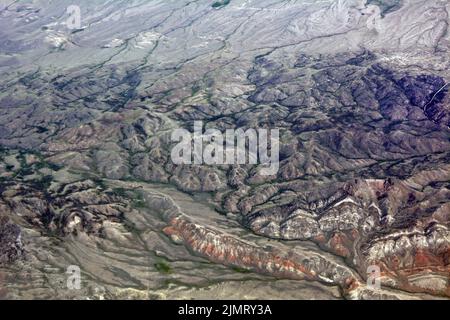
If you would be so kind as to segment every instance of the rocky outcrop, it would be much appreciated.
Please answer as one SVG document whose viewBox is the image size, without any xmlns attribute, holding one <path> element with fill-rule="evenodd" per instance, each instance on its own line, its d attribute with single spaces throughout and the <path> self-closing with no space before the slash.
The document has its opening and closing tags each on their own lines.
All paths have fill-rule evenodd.
<svg viewBox="0 0 450 320">
<path fill-rule="evenodd" d="M 82 233 L 103 237 L 103 225 L 108 222 L 122 222 L 124 213 L 130 211 L 131 200 L 115 194 L 114 189 L 108 192 L 91 180 L 87 180 L 74 183 L 60 185 L 56 190 L 42 189 L 37 189 L 35 185 L 19 182 L 6 188 L 0 196 L 0 206 L 3 212 L 9 216 L 17 216 L 20 212 L 20 217 L 33 227 L 45 233 L 61 236 L 75 235 Z M 11 246 L 13 240 L 20 243 L 20 229 L 17 225 L 5 222 L 2 226 L 5 234 L 3 238 L 6 247 Z"/>
<path fill-rule="evenodd" d="M 383 180 L 358 180 L 347 185 L 345 189 L 346 197 L 335 200 L 326 207 L 310 206 L 306 208 L 300 204 L 294 204 L 257 211 L 245 217 L 245 223 L 253 230 L 261 235 L 288 240 L 312 240 L 327 250 L 345 258 L 348 263 L 365 275 L 367 267 L 375 265 L 380 267 L 384 275 L 383 284 L 409 291 L 426 292 L 441 295 L 449 295 L 449 285 L 448 281 L 450 248 L 448 215 L 443 213 L 448 211 L 449 192 L 447 188 L 433 189 L 423 187 L 421 192 L 420 184 L 427 186 L 431 179 L 448 180 L 448 167 L 438 171 L 424 172 L 405 181 Z"/>
<path fill-rule="evenodd" d="M 0 215 L 0 266 L 13 263 L 24 256 L 25 250 L 24 245 L 21 239 L 21 231 L 20 227 L 12 222 L 4 215 Z"/>
</svg>

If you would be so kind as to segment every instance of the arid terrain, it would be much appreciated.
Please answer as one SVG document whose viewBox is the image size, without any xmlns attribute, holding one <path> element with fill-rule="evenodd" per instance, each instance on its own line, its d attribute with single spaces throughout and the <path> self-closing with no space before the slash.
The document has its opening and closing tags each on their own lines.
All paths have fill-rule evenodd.
<svg viewBox="0 0 450 320">
<path fill-rule="evenodd" d="M 0 299 L 450 299 L 450 63 L 449 2 L 445 0 L 173 0 L 57 0 L 0 0 Z M 272 175 L 263 175 L 261 164 L 174 164 L 171 158 L 173 130 L 184 128 L 191 132 L 195 121 L 202 121 L 207 129 L 280 129 L 279 171 Z M 74 266 L 80 269 L 81 283 L 77 289 L 69 286 L 67 269 Z M 80 10 L 80 25 L 74 28 L 68 7 L 75 4 Z M 378 267 L 381 288 L 371 286 L 369 269 Z"/>
</svg>

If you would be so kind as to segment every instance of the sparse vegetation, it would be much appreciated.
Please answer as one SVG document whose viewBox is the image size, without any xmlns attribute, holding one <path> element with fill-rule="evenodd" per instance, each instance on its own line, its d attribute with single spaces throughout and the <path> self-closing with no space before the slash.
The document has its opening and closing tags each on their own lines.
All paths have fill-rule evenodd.
<svg viewBox="0 0 450 320">
<path fill-rule="evenodd" d="M 40 161 L 34 165 L 34 167 L 36 170 L 40 170 L 44 168 L 48 168 L 52 170 L 53 171 L 59 171 L 61 168 L 61 166 L 51 163 L 48 162 L 44 160 L 42 160 Z"/>
<path fill-rule="evenodd" d="M 120 197 L 126 197 L 127 195 L 127 190 L 124 188 L 120 188 L 121 187 L 117 188 L 113 188 L 112 191 L 113 194 Z"/>
<path fill-rule="evenodd" d="M 215 8 L 221 8 L 227 5 L 232 1 L 230 0 L 220 0 L 222 1 L 217 1 L 212 4 L 212 7 Z"/>
<path fill-rule="evenodd" d="M 102 190 L 106 190 L 107 188 L 103 180 L 103 179 L 95 177 L 96 178 L 91 178 L 91 179 L 97 186 L 98 187 Z"/>
<path fill-rule="evenodd" d="M 246 274 L 247 273 L 251 273 L 251 271 L 247 269 L 238 267 L 232 267 L 233 271 L 234 271 L 238 273 L 242 273 Z"/>
<path fill-rule="evenodd" d="M 172 273 L 172 269 L 168 263 L 164 262 L 161 261 L 154 264 L 155 267 L 157 271 L 164 274 L 168 274 Z"/>
<path fill-rule="evenodd" d="M 33 174 L 34 172 L 31 166 L 26 165 L 22 167 L 13 175 L 16 177 L 22 178 Z"/>
<path fill-rule="evenodd" d="M 134 192 L 134 195 L 132 203 L 132 207 L 136 209 L 140 209 L 148 207 L 143 196 L 140 192 Z"/>
<path fill-rule="evenodd" d="M 53 177 L 50 175 L 46 175 L 48 176 L 45 176 L 40 179 L 34 181 L 34 186 L 39 189 L 44 191 L 48 189 L 50 187 L 52 180 L 53 182 Z"/>
<path fill-rule="evenodd" d="M 146 208 L 146 204 L 144 200 L 138 199 L 134 199 L 136 200 L 133 200 L 132 204 L 133 208 L 139 209 L 140 208 Z"/>
</svg>

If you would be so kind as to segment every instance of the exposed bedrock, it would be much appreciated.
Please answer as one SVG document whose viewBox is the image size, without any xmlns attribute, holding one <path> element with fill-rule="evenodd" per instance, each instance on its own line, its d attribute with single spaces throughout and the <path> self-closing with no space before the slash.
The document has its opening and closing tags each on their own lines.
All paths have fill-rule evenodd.
<svg viewBox="0 0 450 320">
<path fill-rule="evenodd" d="M 296 250 L 283 247 L 263 247 L 250 240 L 244 240 L 217 227 L 205 225 L 188 216 L 181 211 L 170 198 L 148 193 L 145 197 L 151 206 L 156 206 L 169 225 L 163 231 L 175 243 L 184 245 L 194 253 L 202 256 L 214 262 L 229 266 L 243 268 L 247 270 L 270 275 L 279 278 L 298 280 L 320 281 L 330 285 L 336 285 L 340 287 L 344 295 L 350 298 L 377 298 L 381 297 L 395 299 L 397 295 L 384 291 L 377 291 L 366 287 L 359 275 L 333 257 L 312 252 L 306 249 Z"/>
<path fill-rule="evenodd" d="M 380 267 L 384 276 L 383 282 L 387 285 L 410 291 L 427 292 L 443 295 L 449 295 L 449 266 L 450 248 L 449 215 L 450 211 L 449 202 L 450 192 L 447 186 L 434 189 L 427 187 L 429 182 L 435 179 L 448 181 L 449 166 L 436 171 L 423 172 L 404 181 L 390 179 L 386 180 L 358 180 L 348 183 L 339 195 L 331 201 L 327 198 L 307 203 L 298 200 L 284 206 L 258 210 L 245 216 L 244 223 L 258 234 L 283 240 L 312 240 L 328 251 L 345 258 L 347 262 L 359 271 L 364 276 L 369 266 L 376 265 Z"/>
<path fill-rule="evenodd" d="M 279 278 L 297 280 L 319 281 L 329 285 L 336 285 L 340 287 L 344 296 L 351 299 L 390 299 L 413 298 L 413 296 L 405 296 L 401 293 L 387 290 L 377 290 L 366 285 L 365 280 L 335 256 L 316 252 L 304 245 L 290 246 L 280 243 L 273 246 L 262 246 L 252 238 L 241 239 L 221 225 L 213 226 L 203 224 L 194 217 L 187 216 L 169 197 L 151 193 L 145 193 L 145 198 L 150 206 L 158 208 L 158 212 L 163 216 L 168 225 L 163 231 L 174 243 L 186 246 L 194 253 L 204 257 L 214 262 L 226 265 L 273 276 Z"/>
</svg>

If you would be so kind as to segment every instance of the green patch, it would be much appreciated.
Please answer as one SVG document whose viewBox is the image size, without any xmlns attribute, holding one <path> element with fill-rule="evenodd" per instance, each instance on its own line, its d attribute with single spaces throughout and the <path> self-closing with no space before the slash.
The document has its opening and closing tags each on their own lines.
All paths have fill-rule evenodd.
<svg viewBox="0 0 450 320">
<path fill-rule="evenodd" d="M 146 208 L 147 206 L 144 200 L 140 200 L 136 199 L 132 201 L 132 207 L 138 209 Z"/>
<path fill-rule="evenodd" d="M 101 178 L 92 178 L 91 180 L 95 183 L 97 187 L 98 187 L 102 190 L 106 190 L 107 188 L 104 182 Z"/>
<path fill-rule="evenodd" d="M 20 151 L 18 156 L 17 157 L 17 158 L 20 163 L 21 167 L 26 167 L 27 165 L 25 155 L 27 154 L 24 151 Z"/>
<path fill-rule="evenodd" d="M 120 197 L 126 197 L 127 195 L 127 190 L 124 188 L 119 187 L 117 188 L 113 188 L 112 191 L 113 194 Z"/>
<path fill-rule="evenodd" d="M 193 87 L 192 85 L 191 92 L 191 96 L 195 96 L 196 95 L 200 92 L 201 88 L 199 85 L 194 85 Z"/>
<path fill-rule="evenodd" d="M 36 170 L 40 170 L 44 168 L 48 168 L 52 170 L 53 171 L 59 171 L 62 167 L 58 165 L 52 163 L 46 162 L 48 161 L 41 160 L 41 161 L 35 164 L 34 166 Z"/>
<path fill-rule="evenodd" d="M 243 274 L 251 273 L 251 271 L 247 269 L 238 267 L 232 267 L 232 270 L 238 273 L 245 273 Z"/>
<path fill-rule="evenodd" d="M 147 204 L 143 196 L 140 192 L 136 192 L 135 190 L 132 203 L 131 203 L 133 208 L 138 209 L 147 208 Z"/>
<path fill-rule="evenodd" d="M 52 180 L 53 182 L 53 177 L 49 175 L 47 175 L 38 180 L 36 180 L 34 181 L 34 185 L 37 189 L 42 190 L 46 190 L 50 187 Z"/>
<path fill-rule="evenodd" d="M 165 262 L 157 262 L 159 263 L 155 263 L 154 265 L 157 271 L 164 274 L 168 274 L 172 273 L 172 269 L 169 264 L 168 264 Z"/>
<path fill-rule="evenodd" d="M 212 7 L 217 9 L 220 8 L 221 8 L 227 5 L 232 1 L 230 0 L 220 0 L 222 1 L 217 1 L 212 4 Z"/>
<path fill-rule="evenodd" d="M 33 174 L 34 172 L 31 167 L 27 166 L 19 169 L 14 175 L 16 177 L 22 178 Z"/>
</svg>

